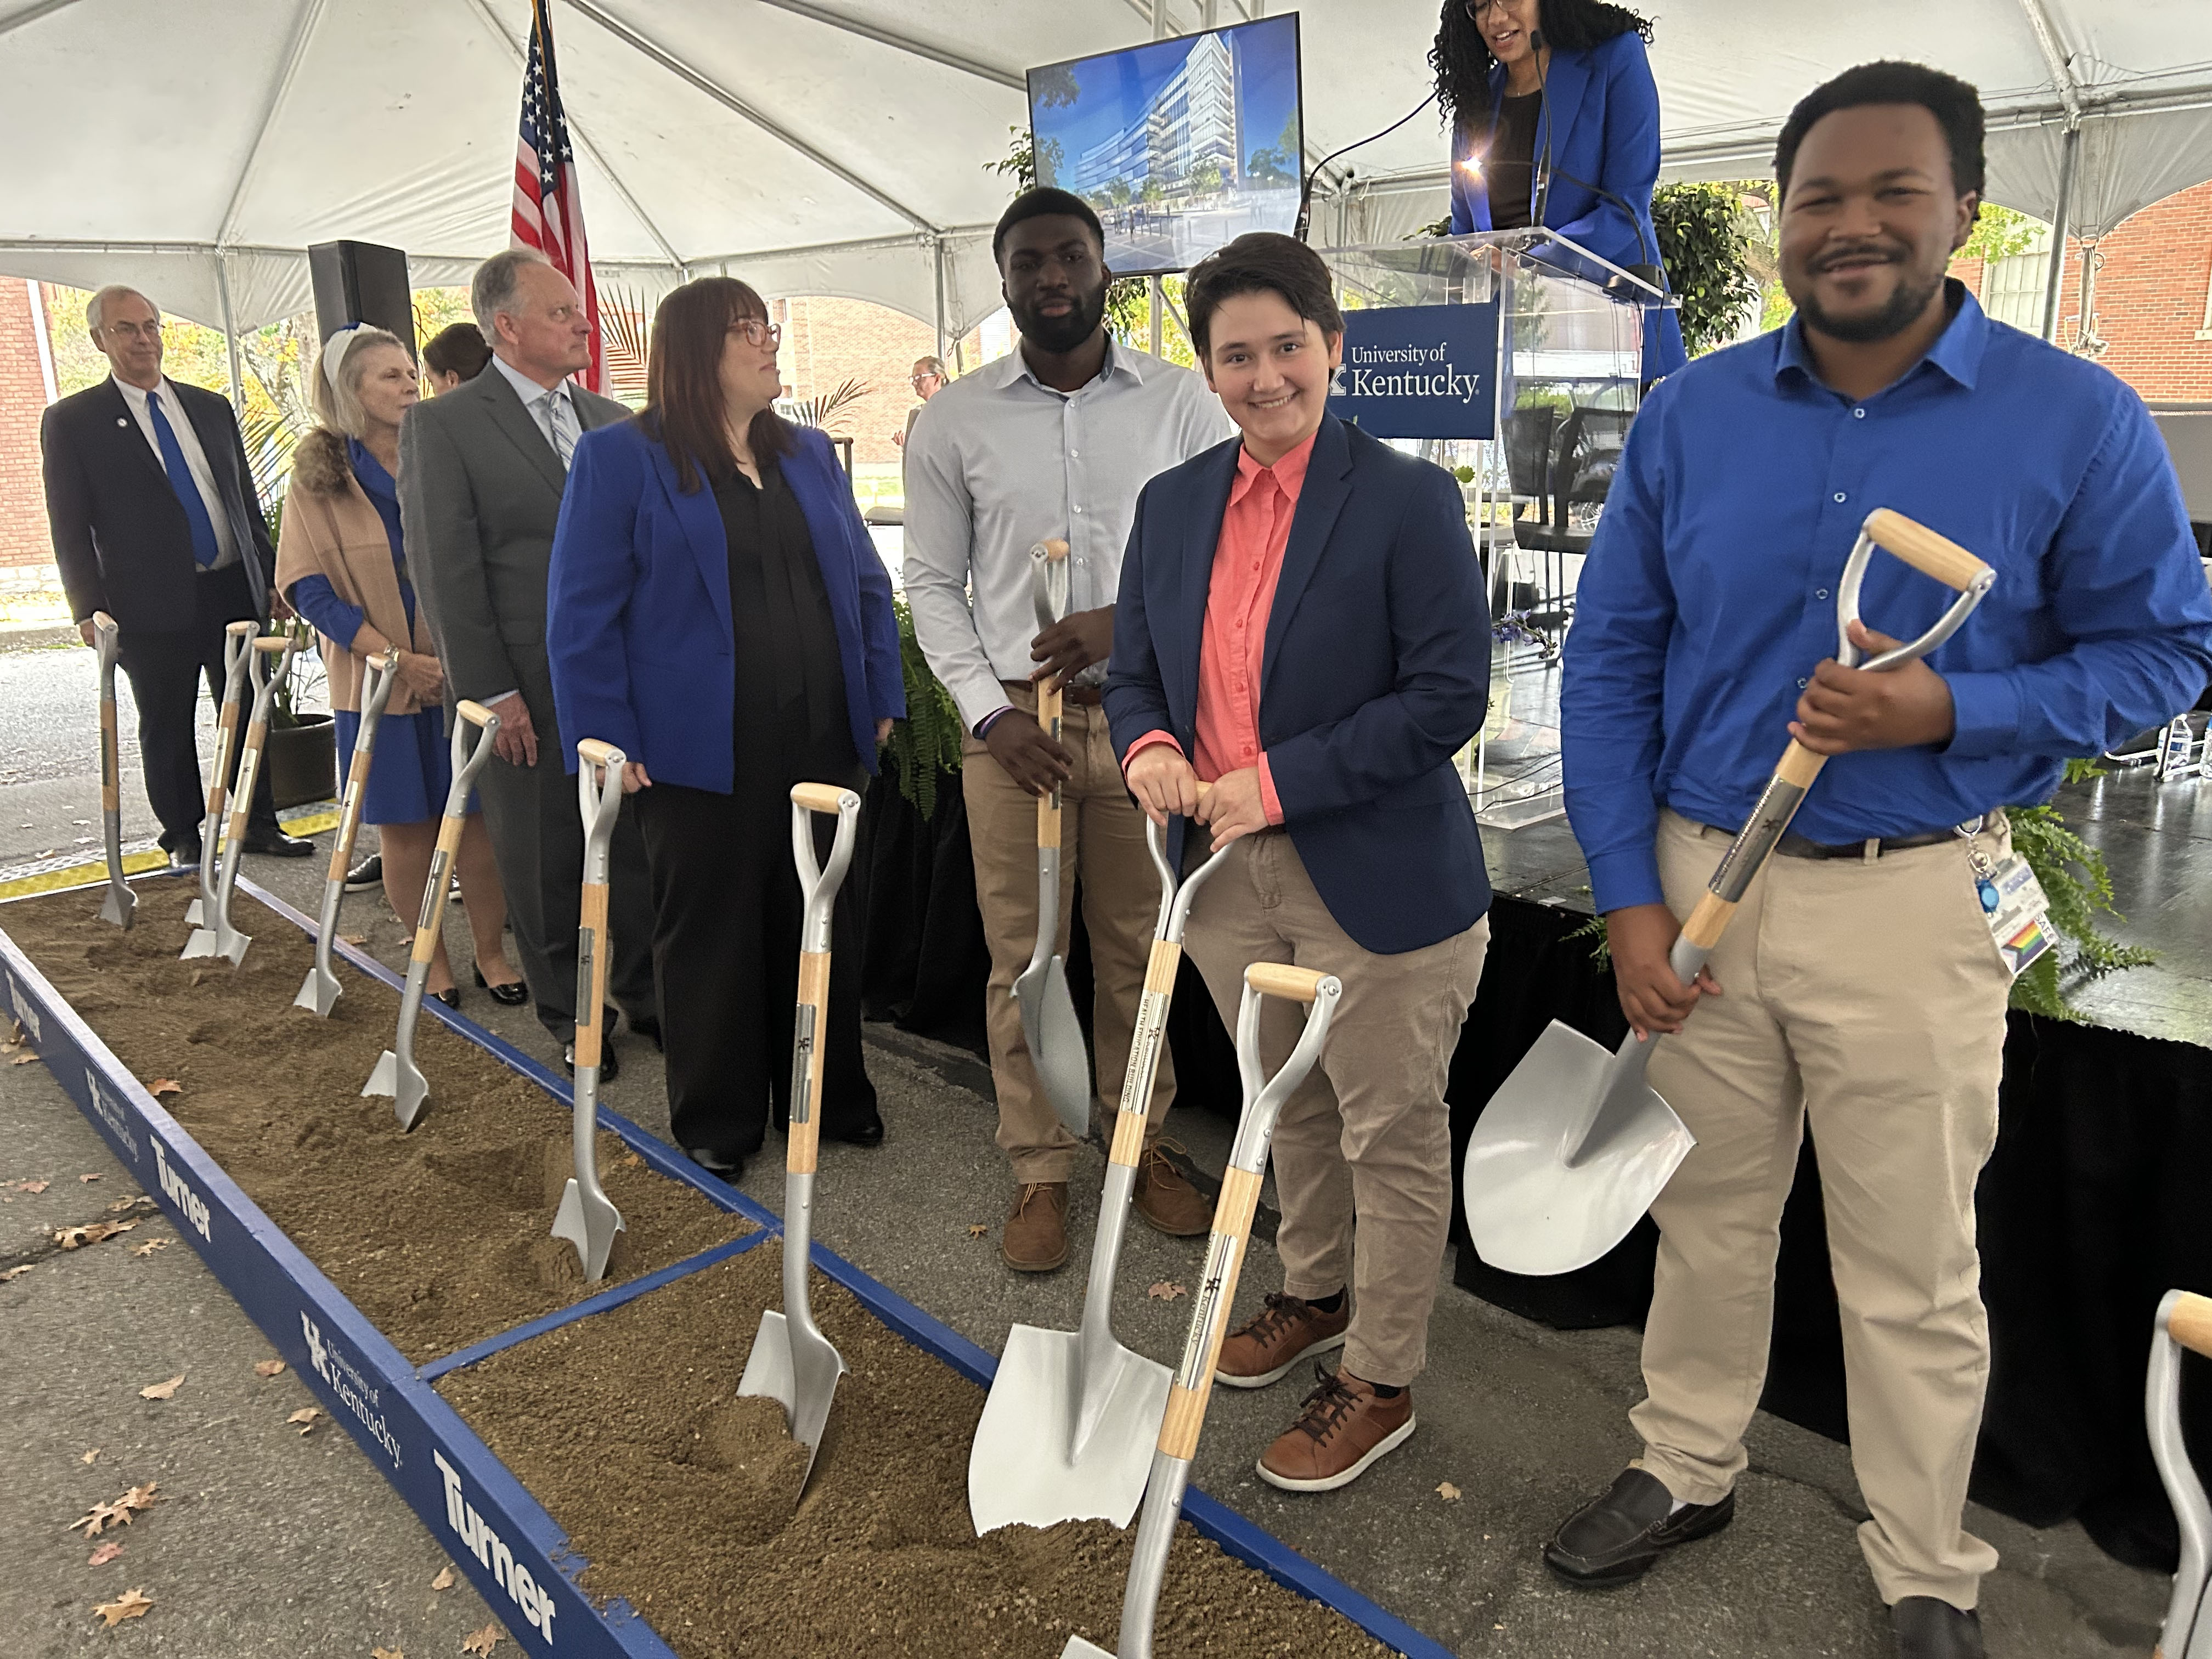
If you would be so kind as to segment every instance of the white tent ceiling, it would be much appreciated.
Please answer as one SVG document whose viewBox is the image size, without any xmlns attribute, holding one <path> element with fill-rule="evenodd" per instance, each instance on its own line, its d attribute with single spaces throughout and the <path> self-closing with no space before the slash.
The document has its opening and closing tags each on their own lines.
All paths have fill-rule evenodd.
<svg viewBox="0 0 2212 1659">
<path fill-rule="evenodd" d="M 345 237 L 405 248 L 418 285 L 453 281 L 506 240 L 527 0 L 0 0 L 0 272 L 84 286 L 131 281 L 184 316 L 248 328 L 307 304 L 305 246 Z M 1155 0 L 556 0 L 553 15 L 592 251 L 603 277 L 650 295 L 690 272 L 727 268 L 769 292 L 866 297 L 963 330 L 999 303 L 987 229 L 1010 192 L 988 164 L 1006 154 L 1009 127 L 1025 123 L 1023 68 L 1149 39 Z M 1643 0 L 1655 23 L 1668 177 L 1757 176 L 1790 102 L 1838 68 L 1875 55 L 1920 58 L 1974 80 L 1991 108 L 1991 197 L 2051 218 L 2068 122 L 2081 131 L 2072 222 L 2090 232 L 2212 173 L 2212 0 Z M 1310 160 L 1394 121 L 1425 91 L 1435 0 L 1304 0 L 1301 12 Z M 1318 215 L 1316 240 L 1389 239 L 1442 211 L 1441 127 L 1427 115 L 1347 159 L 1355 178 Z M 1284 0 L 1161 0 L 1171 33 L 1291 6 Z"/>
</svg>

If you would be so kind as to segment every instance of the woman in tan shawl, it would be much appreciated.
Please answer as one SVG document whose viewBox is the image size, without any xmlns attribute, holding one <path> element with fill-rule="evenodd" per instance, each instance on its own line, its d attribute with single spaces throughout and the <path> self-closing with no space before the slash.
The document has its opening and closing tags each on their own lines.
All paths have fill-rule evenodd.
<svg viewBox="0 0 2212 1659">
<path fill-rule="evenodd" d="M 372 768 L 364 794 L 363 819 L 380 827 L 386 894 L 395 912 L 410 923 L 416 917 L 452 775 L 444 729 L 442 671 L 405 568 L 396 491 L 399 421 L 418 396 L 416 370 L 404 346 L 387 331 L 357 325 L 331 336 L 312 376 L 311 391 L 320 425 L 299 442 L 283 514 L 276 568 L 277 587 L 320 634 L 340 753 L 350 752 L 358 727 L 362 683 L 367 659 L 398 647 L 398 681 L 377 729 Z M 520 1006 L 528 993 L 503 951 L 505 903 L 488 836 L 472 798 L 457 860 L 475 947 L 477 982 L 503 1006 Z M 451 1008 L 460 1004 L 441 939 L 427 981 L 429 992 Z"/>
</svg>

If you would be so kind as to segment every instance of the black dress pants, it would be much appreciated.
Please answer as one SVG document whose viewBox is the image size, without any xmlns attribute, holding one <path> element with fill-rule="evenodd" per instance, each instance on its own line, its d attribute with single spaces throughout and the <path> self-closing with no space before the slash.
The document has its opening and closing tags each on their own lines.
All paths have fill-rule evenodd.
<svg viewBox="0 0 2212 1659">
<path fill-rule="evenodd" d="M 224 689 L 224 629 L 233 621 L 257 618 L 242 564 L 195 574 L 195 613 L 187 626 L 171 632 L 122 629 L 118 641 L 119 665 L 128 677 L 137 710 L 139 738 L 147 798 L 163 829 L 158 842 L 164 850 L 191 849 L 199 843 L 207 800 L 198 749 L 198 689 L 204 678 L 219 709 Z M 257 835 L 276 832 L 277 825 L 266 765 L 259 769 L 249 814 L 249 832 Z M 250 714 L 250 688 L 242 688 L 239 730 L 225 786 L 234 786 Z"/>
<path fill-rule="evenodd" d="M 855 765 L 851 778 L 747 776 L 742 763 L 734 793 L 724 794 L 658 782 L 633 796 L 650 866 L 655 916 L 653 949 L 673 1140 L 684 1149 L 733 1161 L 760 1148 L 772 1110 L 779 1125 L 788 1121 L 792 1038 L 804 902 L 792 854 L 790 787 L 799 781 L 854 783 L 863 781 Z M 861 1045 L 860 933 L 848 878 L 834 908 L 828 1026 L 821 1045 L 823 1075 L 822 1132 L 833 1138 L 866 1121 L 876 1108 L 876 1092 L 865 1071 Z M 835 824 L 816 815 L 817 856 L 826 860 Z"/>
</svg>

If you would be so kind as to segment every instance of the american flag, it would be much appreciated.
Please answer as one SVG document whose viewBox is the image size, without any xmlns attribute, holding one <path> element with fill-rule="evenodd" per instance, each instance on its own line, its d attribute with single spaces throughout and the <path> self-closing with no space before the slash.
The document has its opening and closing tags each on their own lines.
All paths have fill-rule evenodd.
<svg viewBox="0 0 2212 1659">
<path fill-rule="evenodd" d="M 605 391 L 598 301 L 589 258 L 571 143 L 558 88 L 554 44 L 545 0 L 532 0 L 532 27 L 522 98 L 511 228 L 511 245 L 537 249 L 572 283 L 581 295 L 592 325 L 591 364 L 583 379 L 592 391 Z"/>
</svg>

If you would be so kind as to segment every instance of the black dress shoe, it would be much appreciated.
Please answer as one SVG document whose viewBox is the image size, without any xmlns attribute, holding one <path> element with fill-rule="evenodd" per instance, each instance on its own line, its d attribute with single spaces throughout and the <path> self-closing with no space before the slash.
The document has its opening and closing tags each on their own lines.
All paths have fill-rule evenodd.
<svg viewBox="0 0 2212 1659">
<path fill-rule="evenodd" d="M 662 1028 L 658 1018 L 641 1018 L 625 1014 L 625 1023 L 631 1032 L 653 1042 L 657 1050 L 665 1050 L 662 1040 Z"/>
<path fill-rule="evenodd" d="M 1936 1597 L 1915 1596 L 1900 1599 L 1891 1609 L 1899 1659 L 1984 1659 L 1985 1650 L 1978 1613 L 1959 1608 Z"/>
<path fill-rule="evenodd" d="M 445 990 L 428 993 L 431 997 L 450 1010 L 458 1011 L 461 1001 L 461 994 L 459 988 L 450 988 Z"/>
<path fill-rule="evenodd" d="M 611 1042 L 603 1040 L 598 1073 L 600 1081 L 611 1081 L 619 1074 L 620 1066 L 617 1053 Z M 569 1075 L 573 1078 L 576 1068 L 574 1047 L 572 1042 L 564 1048 L 564 1063 Z"/>
<path fill-rule="evenodd" d="M 309 840 L 292 837 L 278 830 L 255 831 L 249 829 L 243 842 L 243 848 L 246 852 L 264 855 L 289 858 L 307 857 L 315 852 L 314 843 Z"/>
<path fill-rule="evenodd" d="M 747 1161 L 746 1155 L 727 1155 L 704 1149 L 686 1149 L 685 1156 L 697 1166 L 733 1187 L 742 1180 Z"/>
<path fill-rule="evenodd" d="M 202 843 L 196 840 L 169 849 L 167 853 L 169 872 L 175 874 L 198 873 L 202 860 L 203 852 Z"/>
<path fill-rule="evenodd" d="M 382 865 L 380 854 L 372 854 L 353 866 L 346 875 L 343 890 L 349 894 L 379 889 L 382 884 Z"/>
<path fill-rule="evenodd" d="M 1717 1531 L 1734 1518 L 1733 1492 L 1716 1504 L 1673 1509 L 1674 1499 L 1663 1484 L 1644 1469 L 1626 1468 L 1605 1495 L 1591 1502 L 1566 1520 L 1544 1547 L 1544 1559 L 1555 1573 L 1570 1583 L 1581 1588 L 1607 1588 L 1627 1583 L 1645 1573 L 1665 1549 Z"/>
<path fill-rule="evenodd" d="M 474 969 L 475 983 L 486 991 L 495 1002 L 504 1006 L 520 1006 L 530 999 L 526 981 L 519 980 L 495 985 L 487 981 L 481 969 Z"/>
</svg>

